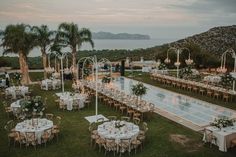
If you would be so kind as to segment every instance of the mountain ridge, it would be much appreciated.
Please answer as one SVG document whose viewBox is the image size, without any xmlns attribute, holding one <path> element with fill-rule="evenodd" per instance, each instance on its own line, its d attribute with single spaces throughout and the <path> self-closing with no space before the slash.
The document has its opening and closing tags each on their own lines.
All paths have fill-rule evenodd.
<svg viewBox="0 0 236 157">
<path fill-rule="evenodd" d="M 205 32 L 197 34 L 187 37 L 183 39 L 178 40 L 174 42 L 169 43 L 170 47 L 171 46 L 175 45 L 184 46 L 185 43 L 194 43 L 200 46 L 200 48 L 201 48 L 213 54 L 219 55 L 221 54 L 229 48 L 234 48 L 232 49 L 236 50 L 236 25 L 232 25 L 230 26 L 224 26 L 214 27 Z"/>
<path fill-rule="evenodd" d="M 101 31 L 99 32 L 93 32 L 92 34 L 92 38 L 95 39 L 116 39 L 129 40 L 133 39 L 131 40 L 149 40 L 150 38 L 150 36 L 149 35 L 137 34 L 121 33 L 116 33 L 116 34 L 114 33 Z"/>
</svg>

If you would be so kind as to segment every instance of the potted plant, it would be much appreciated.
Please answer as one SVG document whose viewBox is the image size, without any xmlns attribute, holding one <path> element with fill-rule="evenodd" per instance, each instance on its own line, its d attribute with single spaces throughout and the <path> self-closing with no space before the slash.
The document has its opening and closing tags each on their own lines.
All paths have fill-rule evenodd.
<svg viewBox="0 0 236 157">
<path fill-rule="evenodd" d="M 20 103 L 22 107 L 22 110 L 25 116 L 25 118 L 29 118 L 27 119 L 37 116 L 42 116 L 43 114 L 44 109 L 45 111 L 45 107 L 41 99 L 42 98 L 40 98 L 36 96 L 37 97 L 34 97 L 29 100 L 22 100 Z"/>
<path fill-rule="evenodd" d="M 102 79 L 102 83 L 110 83 L 112 78 L 108 75 L 105 75 Z"/>
<path fill-rule="evenodd" d="M 227 73 L 228 74 L 226 74 L 222 76 L 221 75 L 221 79 L 220 83 L 224 88 L 229 89 L 232 87 L 234 79 L 231 75 Z"/>
<path fill-rule="evenodd" d="M 132 89 L 133 94 L 137 96 L 137 102 L 139 97 L 141 101 L 141 97 L 146 94 L 147 90 L 147 88 L 143 85 L 144 84 L 139 82 L 138 84 L 134 85 L 133 85 L 131 89 Z"/>
</svg>

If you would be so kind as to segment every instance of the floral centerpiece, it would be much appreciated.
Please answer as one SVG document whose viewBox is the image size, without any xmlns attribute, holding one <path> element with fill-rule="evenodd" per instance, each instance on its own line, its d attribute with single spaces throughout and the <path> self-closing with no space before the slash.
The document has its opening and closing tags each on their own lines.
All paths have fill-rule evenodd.
<svg viewBox="0 0 236 157">
<path fill-rule="evenodd" d="M 132 89 L 133 94 L 137 96 L 137 98 L 140 97 L 140 100 L 142 96 L 146 94 L 147 90 L 147 88 L 142 84 L 144 83 L 139 83 L 135 85 L 133 85 L 131 89 Z"/>
<path fill-rule="evenodd" d="M 115 124 L 115 128 L 120 129 L 124 126 L 125 126 L 124 122 L 122 125 L 121 121 L 116 121 Z"/>
<path fill-rule="evenodd" d="M 158 66 L 159 71 L 160 70 L 167 70 L 167 68 L 166 64 L 162 63 Z"/>
<path fill-rule="evenodd" d="M 102 79 L 102 83 L 110 83 L 112 78 L 108 75 L 104 76 Z"/>
<path fill-rule="evenodd" d="M 29 100 L 23 100 L 20 102 L 22 109 L 23 112 L 25 116 L 25 118 L 31 118 L 37 116 L 42 116 L 43 114 L 44 109 L 45 111 L 45 107 L 43 103 L 41 98 L 36 96 L 37 97 L 33 97 Z"/>
<path fill-rule="evenodd" d="M 231 75 L 227 73 L 228 74 L 226 74 L 222 76 L 221 75 L 221 79 L 220 84 L 225 88 L 230 89 L 232 86 L 234 79 Z"/>
<path fill-rule="evenodd" d="M 16 73 L 13 74 L 13 78 L 17 84 L 18 86 L 20 84 L 21 78 L 22 78 L 21 73 L 16 72 Z"/>
<path fill-rule="evenodd" d="M 232 120 L 231 120 L 227 117 L 223 117 L 219 119 L 215 119 L 214 122 L 210 123 L 211 126 L 214 126 L 220 129 L 223 128 L 230 126 L 233 126 L 233 123 L 236 121 Z"/>
<path fill-rule="evenodd" d="M 87 68 L 84 68 L 83 71 L 83 77 L 86 78 L 89 76 L 90 72 L 91 71 Z"/>
<path fill-rule="evenodd" d="M 184 79 L 190 78 L 193 73 L 192 71 L 192 67 L 190 66 L 187 67 L 182 69 L 181 69 L 179 74 L 180 76 L 180 78 L 186 78 Z"/>
</svg>

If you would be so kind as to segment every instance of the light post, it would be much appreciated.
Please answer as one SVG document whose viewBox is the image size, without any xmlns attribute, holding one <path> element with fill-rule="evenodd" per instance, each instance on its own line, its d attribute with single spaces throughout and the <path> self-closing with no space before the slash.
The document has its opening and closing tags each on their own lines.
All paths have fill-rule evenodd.
<svg viewBox="0 0 236 157">
<path fill-rule="evenodd" d="M 83 76 L 83 69 L 85 65 L 86 62 L 89 61 L 93 64 L 92 66 L 93 70 L 95 67 L 95 91 L 96 89 L 95 96 L 95 114 L 97 117 L 98 113 L 98 90 L 97 92 L 98 86 L 98 64 L 97 57 L 95 56 L 91 57 L 85 57 L 80 59 L 77 63 L 77 67 L 79 68 L 80 61 L 83 61 L 82 74 Z"/>
<path fill-rule="evenodd" d="M 179 67 L 181 63 L 179 61 L 180 49 L 178 49 L 176 50 L 177 54 L 177 60 L 174 64 L 177 68 L 177 78 L 179 78 Z"/>
<path fill-rule="evenodd" d="M 62 54 L 57 53 L 56 56 L 60 59 L 61 65 L 61 79 L 62 89 L 62 93 L 64 93 L 64 73 L 63 60 L 67 54 L 69 52 L 64 52 L 66 53 L 60 53 Z"/>
</svg>

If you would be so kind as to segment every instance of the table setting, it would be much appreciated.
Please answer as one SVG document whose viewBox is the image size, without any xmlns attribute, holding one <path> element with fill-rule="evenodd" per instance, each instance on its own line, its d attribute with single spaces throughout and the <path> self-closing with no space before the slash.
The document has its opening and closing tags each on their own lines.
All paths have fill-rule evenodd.
<svg viewBox="0 0 236 157">
<path fill-rule="evenodd" d="M 43 118 L 42 119 L 38 118 L 36 118 L 32 119 L 24 120 L 24 121 L 17 124 L 15 128 L 15 130 L 26 136 L 26 133 L 29 132 L 33 132 L 35 133 L 35 137 L 37 141 L 38 144 L 41 144 L 41 138 L 45 130 L 50 129 L 52 129 L 53 125 L 53 122 L 50 120 Z"/>
<path fill-rule="evenodd" d="M 60 97 L 60 101 L 63 101 L 66 106 L 67 110 L 71 111 L 72 109 L 73 111 L 73 105 L 76 101 L 77 104 L 78 102 L 79 108 L 83 108 L 84 106 L 84 101 L 86 100 L 87 96 L 88 95 L 81 93 L 77 93 L 65 92 L 63 93 L 59 93 L 55 94 L 59 97 Z"/>
<path fill-rule="evenodd" d="M 102 137 L 103 138 L 109 138 L 107 139 L 113 138 L 118 145 L 120 141 L 122 139 L 129 139 L 133 140 L 134 139 L 138 136 L 139 132 L 139 126 L 136 125 L 130 122 L 122 121 L 117 120 L 119 121 L 114 121 L 104 122 L 103 124 L 99 125 L 97 131 L 98 131 L 98 135 Z"/>
<path fill-rule="evenodd" d="M 53 90 L 58 89 L 61 87 L 61 80 L 59 79 L 44 79 L 46 80 L 42 80 L 41 83 L 41 89 L 45 90 L 49 90 L 49 88 L 52 88 Z"/>
<path fill-rule="evenodd" d="M 15 98 L 19 95 L 24 97 L 28 92 L 29 88 L 25 86 L 12 86 L 5 89 L 5 94 L 7 95 L 11 95 L 13 99 L 17 99 Z"/>
</svg>

